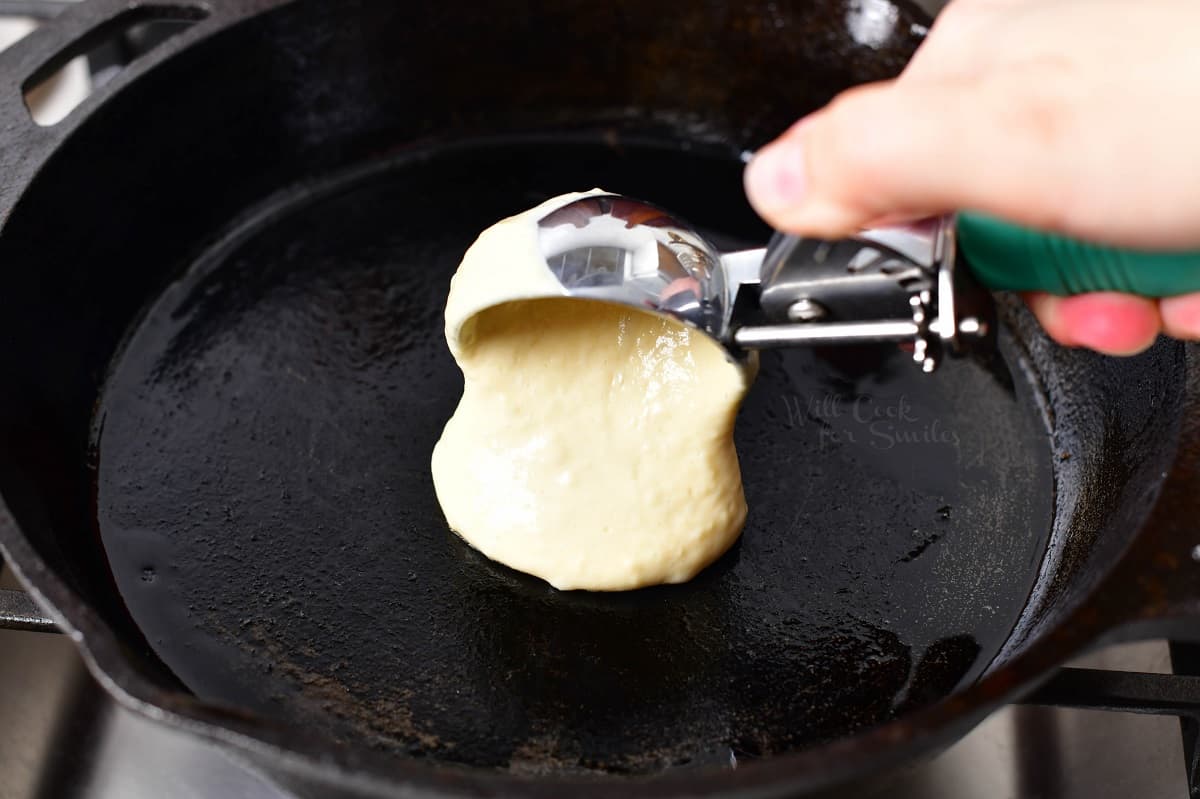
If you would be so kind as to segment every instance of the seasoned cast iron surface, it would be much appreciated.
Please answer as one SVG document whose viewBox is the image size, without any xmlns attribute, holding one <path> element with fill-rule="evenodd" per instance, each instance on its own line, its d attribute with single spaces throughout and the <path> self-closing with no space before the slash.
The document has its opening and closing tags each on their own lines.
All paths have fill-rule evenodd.
<svg viewBox="0 0 1200 799">
<path fill-rule="evenodd" d="M 446 528 L 429 477 L 429 454 L 460 393 L 461 378 L 444 345 L 441 314 L 449 277 L 473 235 L 489 224 L 561 191 L 600 187 L 656 201 L 688 218 L 725 246 L 761 244 L 767 233 L 740 199 L 740 166 L 729 154 L 689 153 L 635 143 L 511 141 L 420 153 L 273 198 L 211 247 L 152 305 L 114 364 L 95 418 L 98 527 L 127 608 L 161 658 L 197 696 L 393 753 L 527 772 L 595 770 L 638 774 L 686 764 L 723 764 L 836 738 L 943 695 L 987 666 L 1018 618 L 1041 560 L 1054 499 L 1046 434 L 1030 387 L 1003 363 L 953 362 L 929 379 L 901 354 L 862 349 L 768 353 L 738 423 L 737 437 L 750 511 L 744 538 L 729 554 L 690 584 L 622 594 L 563 593 L 479 557 Z"/>
</svg>

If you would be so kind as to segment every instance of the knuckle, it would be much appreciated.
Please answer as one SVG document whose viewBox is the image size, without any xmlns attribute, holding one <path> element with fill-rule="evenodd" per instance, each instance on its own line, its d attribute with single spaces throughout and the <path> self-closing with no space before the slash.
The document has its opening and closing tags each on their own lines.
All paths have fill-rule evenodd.
<svg viewBox="0 0 1200 799">
<path fill-rule="evenodd" d="M 981 7 L 980 3 L 973 0 L 951 0 L 935 18 L 934 29 L 944 31 L 958 27 L 964 21 L 978 16 Z"/>
<path fill-rule="evenodd" d="M 821 191 L 840 200 L 858 203 L 871 196 L 871 189 L 885 177 L 889 148 L 881 133 L 882 127 L 872 123 L 877 89 L 868 86 L 851 89 L 834 100 L 827 108 L 823 124 L 813 132 L 814 138 L 812 170 Z"/>
<path fill-rule="evenodd" d="M 952 0 L 937 15 L 931 30 L 931 36 L 935 35 L 939 37 L 956 36 L 971 32 L 997 14 L 997 0 Z"/>
<path fill-rule="evenodd" d="M 1032 223 L 1045 228 L 1060 230 L 1071 226 L 1080 209 L 1093 202 L 1074 168 L 1081 145 L 1083 129 L 1079 83 L 1070 64 L 1056 60 L 1041 60 L 1006 71 L 1004 75 L 988 80 L 982 88 L 991 107 L 987 115 L 997 123 L 997 146 L 1018 156 L 1004 167 L 1019 175 L 1023 184 L 1035 177 L 1040 196 L 1026 208 Z"/>
<path fill-rule="evenodd" d="M 1008 70 L 990 79 L 985 86 L 1006 134 L 1018 137 L 1036 152 L 1055 155 L 1072 146 L 1079 132 L 1077 122 L 1080 103 L 1079 82 L 1071 65 L 1058 59 L 1041 59 Z"/>
</svg>

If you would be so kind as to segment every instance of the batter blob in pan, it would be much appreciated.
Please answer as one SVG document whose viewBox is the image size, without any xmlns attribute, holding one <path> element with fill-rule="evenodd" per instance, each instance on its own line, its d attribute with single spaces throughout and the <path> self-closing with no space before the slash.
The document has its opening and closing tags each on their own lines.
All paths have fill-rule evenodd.
<svg viewBox="0 0 1200 799">
<path fill-rule="evenodd" d="M 490 227 L 473 243 L 454 277 L 446 311 L 447 341 L 465 379 L 463 396 L 432 454 L 432 473 L 437 495 L 450 527 L 489 558 L 541 578 L 561 589 L 622 590 L 689 580 L 728 549 L 740 533 L 747 511 L 733 438 L 735 416 L 751 376 L 749 366 L 736 364 L 715 340 L 673 319 L 601 302 L 562 298 L 508 299 L 538 293 L 552 277 L 537 247 L 537 219 L 580 195 L 565 195 Z"/>
</svg>

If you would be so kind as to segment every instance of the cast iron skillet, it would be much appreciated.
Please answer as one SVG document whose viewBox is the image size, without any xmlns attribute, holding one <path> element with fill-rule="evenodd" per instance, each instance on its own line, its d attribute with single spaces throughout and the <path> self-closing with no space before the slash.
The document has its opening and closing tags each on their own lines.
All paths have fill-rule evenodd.
<svg viewBox="0 0 1200 799">
<path fill-rule="evenodd" d="M 97 0 L 71 10 L 1 58 L 0 329 L 0 544 L 34 597 L 78 642 L 94 673 L 119 701 L 157 720 L 222 743 L 297 791 L 330 794 L 594 796 L 789 795 L 832 787 L 948 743 L 1087 646 L 1131 635 L 1196 632 L 1200 377 L 1196 351 L 1166 340 L 1136 359 L 1112 360 L 1051 347 L 1017 303 L 1000 297 L 1006 327 L 996 356 L 958 362 L 927 379 L 892 351 L 861 349 L 770 353 L 738 423 L 738 444 L 752 512 L 740 545 L 691 584 L 618 595 L 565 594 L 479 558 L 447 531 L 429 484 L 428 454 L 461 389 L 441 335 L 440 312 L 451 269 L 478 229 L 560 191 L 599 186 L 670 206 L 726 246 L 760 244 L 768 234 L 741 200 L 738 155 L 848 85 L 896 74 L 919 40 L 922 19 L 886 2 L 486 5 L 294 2 L 128 3 Z M 37 128 L 21 104 L 20 91 L 108 30 L 153 17 L 197 23 L 124 71 L 56 128 Z"/>
</svg>

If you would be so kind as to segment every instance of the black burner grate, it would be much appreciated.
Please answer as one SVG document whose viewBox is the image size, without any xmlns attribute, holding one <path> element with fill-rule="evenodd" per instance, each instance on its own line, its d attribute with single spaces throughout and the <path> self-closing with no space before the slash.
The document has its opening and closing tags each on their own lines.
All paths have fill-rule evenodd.
<svg viewBox="0 0 1200 799">
<path fill-rule="evenodd" d="M 1193 684 L 1190 695 L 1193 709 L 1193 713 L 1180 716 L 1181 729 L 1183 737 L 1184 757 L 1187 770 L 1189 793 L 1190 797 L 1200 797 L 1200 717 L 1194 709 L 1200 698 L 1200 693 Z M 1189 643 L 1171 642 L 1170 649 L 1173 668 L 1177 675 L 1186 675 L 1194 679 L 1200 676 L 1200 643 Z"/>
<path fill-rule="evenodd" d="M 1079 668 L 1063 668 L 1033 694 L 1024 700 L 1025 704 L 1159 715 L 1177 716 L 1180 720 L 1189 797 L 1200 797 L 1200 644 L 1171 642 L 1170 649 L 1173 674 L 1154 674 Z"/>
</svg>

